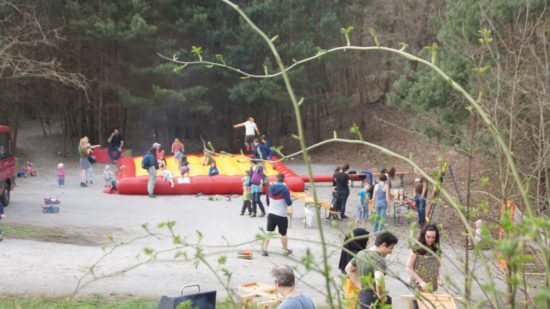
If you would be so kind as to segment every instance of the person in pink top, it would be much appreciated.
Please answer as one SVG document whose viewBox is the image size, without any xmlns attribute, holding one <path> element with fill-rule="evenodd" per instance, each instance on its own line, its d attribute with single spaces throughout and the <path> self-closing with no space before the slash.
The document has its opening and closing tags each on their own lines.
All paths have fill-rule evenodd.
<svg viewBox="0 0 550 309">
<path fill-rule="evenodd" d="M 171 152 L 176 160 L 177 162 L 177 170 L 181 170 L 181 161 L 183 157 L 185 154 L 184 145 L 179 138 L 175 138 L 173 143 L 172 144 L 171 148 Z"/>
<path fill-rule="evenodd" d="M 58 183 L 59 187 L 63 187 L 64 186 L 65 174 L 64 164 L 63 163 L 59 163 L 57 166 L 57 170 L 56 172 L 58 179 Z"/>
</svg>

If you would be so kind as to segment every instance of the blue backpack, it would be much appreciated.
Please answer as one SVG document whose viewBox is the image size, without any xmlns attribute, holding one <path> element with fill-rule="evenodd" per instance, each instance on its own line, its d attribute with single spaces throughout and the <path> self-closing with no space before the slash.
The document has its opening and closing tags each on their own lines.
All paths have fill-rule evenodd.
<svg viewBox="0 0 550 309">
<path fill-rule="evenodd" d="M 152 157 L 150 153 L 148 153 L 144 155 L 141 163 L 141 167 L 144 169 L 148 170 L 151 166 L 151 157 Z"/>
</svg>

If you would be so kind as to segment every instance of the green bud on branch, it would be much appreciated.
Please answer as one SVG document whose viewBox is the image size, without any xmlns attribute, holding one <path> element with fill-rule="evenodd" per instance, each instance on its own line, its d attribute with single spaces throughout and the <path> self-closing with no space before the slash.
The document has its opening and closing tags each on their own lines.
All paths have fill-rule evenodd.
<svg viewBox="0 0 550 309">
<path fill-rule="evenodd" d="M 380 43 L 378 39 L 377 33 L 374 28 L 370 27 L 369 26 L 369 31 L 371 35 L 372 36 L 376 46 L 379 47 L 380 47 Z"/>
</svg>

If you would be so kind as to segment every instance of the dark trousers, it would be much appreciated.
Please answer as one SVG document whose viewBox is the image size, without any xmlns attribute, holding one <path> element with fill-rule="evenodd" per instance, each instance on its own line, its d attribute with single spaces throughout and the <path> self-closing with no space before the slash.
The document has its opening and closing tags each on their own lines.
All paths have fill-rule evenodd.
<svg viewBox="0 0 550 309">
<path fill-rule="evenodd" d="M 253 213 L 257 213 L 257 207 L 259 207 L 263 215 L 264 213 L 265 215 L 265 210 L 260 198 L 261 194 L 261 192 L 254 192 L 256 193 L 252 193 L 252 207 Z"/>
<path fill-rule="evenodd" d="M 244 214 L 245 210 L 248 210 L 249 214 L 252 213 L 251 205 L 251 201 L 247 200 L 244 200 L 246 201 L 243 201 L 242 209 L 241 210 L 241 214 Z"/>
<path fill-rule="evenodd" d="M 350 193 L 349 188 L 344 188 L 346 189 L 341 189 L 336 191 L 336 207 L 340 212 L 341 216 L 344 216 L 345 214 L 346 207 L 346 203 Z"/>
<path fill-rule="evenodd" d="M 110 157 L 112 161 L 117 161 L 121 156 L 121 152 L 117 149 L 119 148 L 114 148 L 110 147 L 108 150 L 109 157 Z"/>
<path fill-rule="evenodd" d="M 379 299 L 373 290 L 361 290 L 360 294 L 359 295 L 359 304 L 361 309 L 371 309 L 382 308 L 382 300 Z M 383 302 L 386 304 L 392 305 L 392 300 L 390 296 L 386 296 L 386 300 Z"/>
</svg>

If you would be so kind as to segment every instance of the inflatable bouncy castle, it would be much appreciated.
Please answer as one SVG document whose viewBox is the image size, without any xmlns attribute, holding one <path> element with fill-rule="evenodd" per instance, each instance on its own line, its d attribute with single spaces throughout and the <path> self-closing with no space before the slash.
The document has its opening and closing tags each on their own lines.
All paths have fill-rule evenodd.
<svg viewBox="0 0 550 309">
<path fill-rule="evenodd" d="M 205 194 L 242 194 L 242 179 L 251 166 L 250 157 L 242 155 L 213 155 L 219 170 L 219 175 L 213 176 L 208 176 L 209 166 L 202 166 L 203 155 L 187 155 L 190 169 L 189 177 L 181 177 L 177 167 L 176 159 L 172 157 L 166 157 L 166 166 L 174 176 L 174 185 L 172 189 L 169 182 L 163 182 L 162 177 L 157 176 L 154 192 L 159 195 L 188 195 L 200 193 Z M 147 195 L 147 188 L 148 176 L 147 171 L 140 166 L 143 157 L 139 157 L 129 157 L 121 158 L 118 162 L 117 186 L 119 194 Z M 285 173 L 285 183 L 291 191 L 300 192 L 304 191 L 305 182 L 284 164 L 279 162 L 272 164 L 266 162 L 264 172 L 271 182 L 275 182 L 277 173 Z"/>
</svg>

